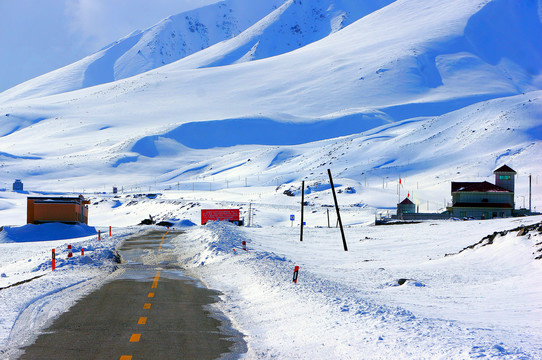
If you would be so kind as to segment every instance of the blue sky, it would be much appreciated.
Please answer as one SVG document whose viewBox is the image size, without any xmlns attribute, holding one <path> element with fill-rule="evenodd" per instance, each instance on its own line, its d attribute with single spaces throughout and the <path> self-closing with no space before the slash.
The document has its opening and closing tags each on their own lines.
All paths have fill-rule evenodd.
<svg viewBox="0 0 542 360">
<path fill-rule="evenodd" d="M 219 0 L 47 0 L 0 0 L 0 92 L 27 80 L 69 64 L 82 58 L 102 48 L 108 44 L 138 29 L 145 29 L 153 25 L 165 17 L 214 2 Z"/>
</svg>

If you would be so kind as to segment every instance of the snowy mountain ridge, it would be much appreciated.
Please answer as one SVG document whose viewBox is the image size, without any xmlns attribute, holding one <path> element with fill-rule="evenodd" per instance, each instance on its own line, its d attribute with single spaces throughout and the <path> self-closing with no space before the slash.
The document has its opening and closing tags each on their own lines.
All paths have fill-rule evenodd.
<svg viewBox="0 0 542 360">
<path fill-rule="evenodd" d="M 76 90 L 131 77 L 176 61 L 209 48 L 214 48 L 203 54 L 203 59 L 190 67 L 219 66 L 271 57 L 299 48 L 339 30 L 365 15 L 391 2 L 391 0 L 372 0 L 361 3 L 353 0 L 316 0 L 303 2 L 292 0 L 260 0 L 247 2 L 243 0 L 224 0 L 207 6 L 168 17 L 145 31 L 136 31 L 113 43 L 98 52 L 70 65 L 26 82 L 0 94 L 0 102 L 16 99 L 51 95 Z M 204 54 L 214 54 L 210 58 Z"/>
<path fill-rule="evenodd" d="M 227 0 L 187 13 L 172 16 L 145 31 L 136 31 L 85 59 L 0 93 L 0 355 L 13 359 L 16 350 L 79 297 L 104 280 L 113 266 L 113 249 L 132 233 L 147 232 L 150 227 L 134 226 L 149 217 L 187 228 L 165 248 L 167 258 L 176 258 L 186 274 L 223 293 L 219 307 L 247 337 L 246 359 L 275 358 L 356 359 L 362 356 L 372 359 L 541 359 L 541 215 L 466 221 L 451 219 L 373 227 L 378 214 L 394 214 L 397 203 L 408 197 L 420 212 L 441 213 L 451 202 L 451 182 L 494 181 L 494 170 L 505 164 L 515 170 L 514 208 L 529 208 L 542 210 L 542 0 Z M 40 242 L 28 241 L 47 238 L 41 225 L 25 225 L 28 196 L 80 196 L 90 199 L 89 224 L 108 236 Z M 238 208 L 248 227 L 240 227 L 224 222 L 199 227 L 202 209 Z M 349 250 L 342 250 L 337 203 Z M 51 248 L 57 248 L 58 270 L 51 271 Z M 15 178 L 24 182 L 24 191 L 10 191 Z M 162 266 L 164 257 L 148 253 L 145 258 Z M 299 266 L 299 283 L 292 284 L 293 266 Z M 332 172 L 336 194 L 332 194 L 328 171 Z M 305 221 L 303 242 L 299 237 L 300 222 Z M 74 256 L 68 260 L 68 244 L 74 245 Z M 49 229 L 52 238 L 58 236 L 58 226 Z M 86 257 L 75 254 L 82 247 Z"/>
<path fill-rule="evenodd" d="M 477 173 L 471 162 L 486 167 L 512 160 L 525 169 L 536 167 L 540 138 L 539 90 L 541 86 L 542 43 L 538 1 L 466 0 L 443 1 L 399 0 L 378 8 L 379 2 L 368 2 L 377 9 L 338 31 L 331 26 L 338 13 L 331 11 L 320 29 L 329 35 L 294 50 L 254 61 L 238 61 L 255 59 L 268 34 L 281 33 L 274 26 L 299 18 L 288 11 L 329 7 L 330 0 L 306 1 L 287 1 L 238 35 L 166 65 L 131 77 L 70 92 L 63 92 L 80 74 L 77 69 L 83 61 L 59 70 L 64 75 L 48 74 L 55 87 L 21 84 L 19 90 L 35 91 L 35 97 L 15 97 L 0 103 L 0 148 L 5 184 L 13 177 L 39 179 L 44 188 L 53 188 L 60 177 L 73 188 L 102 186 L 104 179 L 78 175 L 85 169 L 114 174 L 118 182 L 141 185 L 158 178 L 164 184 L 203 181 L 218 175 L 227 179 L 260 172 L 270 175 L 259 182 L 267 185 L 294 182 L 309 176 L 320 176 L 323 166 L 333 164 L 334 171 L 355 182 L 364 182 L 366 177 L 397 177 L 399 173 L 423 177 L 438 171 L 448 181 L 456 176 L 451 168 L 471 169 L 461 177 Z M 320 152 L 326 144 L 340 142 L 343 136 L 355 137 L 362 147 L 339 146 L 341 150 Z M 116 44 L 124 55 L 142 38 L 142 33 L 135 33 Z M 426 138 L 423 130 L 430 122 L 442 129 Z M 427 198 L 441 198 L 442 188 Z M 283 44 L 286 37 L 275 37 L 276 44 Z M 57 95 L 37 96 L 54 90 Z M 505 122 L 514 120 L 517 125 L 509 127 Z M 334 1 L 338 6 L 355 3 Z M 96 65 L 92 57 L 83 60 Z M 154 30 L 166 27 L 167 21 Z M 359 6 L 358 15 L 366 11 Z"/>
</svg>

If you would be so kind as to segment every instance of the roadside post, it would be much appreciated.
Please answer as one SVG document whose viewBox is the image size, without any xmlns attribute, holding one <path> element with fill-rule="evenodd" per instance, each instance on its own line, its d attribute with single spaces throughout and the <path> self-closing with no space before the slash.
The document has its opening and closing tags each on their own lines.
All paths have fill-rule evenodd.
<svg viewBox="0 0 542 360">
<path fill-rule="evenodd" d="M 111 227 L 112 226 L 109 226 L 109 236 L 110 238 L 112 234 Z"/>
<path fill-rule="evenodd" d="M 55 249 L 52 249 L 52 271 L 54 271 L 56 267 L 55 251 Z"/>
<path fill-rule="evenodd" d="M 72 245 L 68 245 L 68 250 L 69 252 L 67 257 L 70 258 L 73 256 L 72 249 Z"/>
<path fill-rule="evenodd" d="M 297 281 L 299 268 L 299 266 L 295 266 L 294 269 L 293 277 L 293 281 L 296 285 Z"/>
<path fill-rule="evenodd" d="M 293 223 L 295 219 L 295 215 L 290 215 L 291 226 L 293 227 Z"/>
<path fill-rule="evenodd" d="M 98 230 L 98 240 L 101 241 L 101 230 Z"/>
<path fill-rule="evenodd" d="M 304 181 L 302 181 L 302 185 L 301 189 L 302 191 L 301 204 L 301 214 L 300 231 L 300 240 L 302 243 L 303 239 L 303 234 L 304 216 Z"/>
</svg>

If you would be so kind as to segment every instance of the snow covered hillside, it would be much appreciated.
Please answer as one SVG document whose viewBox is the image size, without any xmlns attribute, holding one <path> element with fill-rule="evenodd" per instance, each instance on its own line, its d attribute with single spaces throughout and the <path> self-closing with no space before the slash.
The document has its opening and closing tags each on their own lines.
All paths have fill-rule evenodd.
<svg viewBox="0 0 542 360">
<path fill-rule="evenodd" d="M 320 39 L 340 29 L 367 14 L 391 2 L 391 0 L 371 0 L 360 3 L 352 0 L 318 0 L 303 2 L 276 0 L 245 1 L 241 0 L 224 0 L 201 8 L 172 16 L 144 31 L 135 31 L 100 51 L 73 64 L 24 83 L 9 90 L 0 95 L 0 102 L 9 100 L 50 95 L 71 91 L 130 77 L 181 59 L 209 47 L 214 48 L 197 56 L 198 64 L 193 59 L 188 63 L 194 67 L 227 65 L 232 63 L 254 60 L 281 54 L 303 46 Z"/>
<path fill-rule="evenodd" d="M 237 206 L 247 220 L 248 199 L 255 198 L 251 228 L 222 223 L 186 227 L 161 256 L 148 249 L 147 262 L 159 262 L 165 257 L 176 257 L 189 276 L 199 279 L 207 286 L 222 291 L 221 301 L 215 305 L 245 337 L 247 348 L 246 359 L 478 359 L 537 359 L 541 357 L 542 327 L 540 301 L 542 290 L 539 279 L 542 274 L 542 216 L 474 221 L 431 221 L 415 224 L 373 226 L 374 208 L 349 205 L 360 198 L 358 193 L 339 193 L 348 251 L 343 250 L 339 228 L 327 228 L 325 203 L 331 201 L 330 188 L 311 186 L 306 209 L 304 240 L 299 242 L 299 216 L 291 227 L 289 214 L 299 214 L 299 198 L 276 193 L 274 187 L 229 189 L 220 191 L 166 191 L 154 198 L 135 193 L 118 195 L 91 195 L 91 218 L 94 224 L 113 224 L 113 237 L 105 235 L 98 241 L 96 236 L 62 240 L 30 239 L 33 225 L 0 230 L 0 357 L 15 360 L 18 348 L 29 342 L 57 316 L 105 281 L 120 275 L 123 270 L 115 272 L 114 251 L 128 235 L 150 229 L 166 233 L 166 229 L 157 226 L 121 227 L 153 214 L 158 218 L 172 220 L 176 225 L 198 223 L 200 209 Z M 57 270 L 51 272 L 51 248 L 57 248 Z M 59 233 L 57 224 L 47 229 L 40 225 L 45 235 Z M 297 285 L 291 281 L 295 265 L 300 267 Z M 67 244 L 73 244 L 74 256 L 67 260 Z M 17 209 L 12 208 L 2 213 L 15 214 Z M 107 234 L 106 227 L 101 225 L 102 234 Z M 85 256 L 80 255 L 80 248 L 85 248 Z M 242 250 L 245 240 L 247 251 Z M 336 218 L 332 212 L 332 225 Z"/>
<path fill-rule="evenodd" d="M 172 63 L 131 77 L 66 93 L 80 76 L 61 68 L 62 76 L 50 74 L 52 83 L 33 86 L 32 81 L 4 93 L 0 95 L 0 164 L 3 170 L 0 179 L 6 189 L 15 178 L 22 178 L 33 190 L 67 191 L 102 190 L 114 184 L 135 188 L 195 187 L 216 189 L 238 186 L 279 185 L 304 179 L 318 181 L 329 166 L 336 175 L 375 191 L 366 194 L 366 201 L 376 206 L 394 206 L 393 190 L 385 184 L 400 176 L 414 178 L 422 199 L 443 206 L 449 194 L 449 181 L 488 177 L 497 164 L 507 163 L 523 175 L 540 169 L 541 110 L 542 30 L 539 1 L 485 0 L 422 1 L 412 0 L 356 2 L 348 0 L 277 1 L 275 9 L 267 9 L 263 2 L 223 2 L 194 11 L 208 29 L 226 14 L 245 19 L 223 41 L 214 37 L 207 48 L 175 61 L 176 55 L 163 61 Z M 172 17 L 143 33 L 133 34 L 109 49 L 116 49 L 112 60 L 123 58 L 130 75 L 145 70 L 149 63 L 134 65 L 131 49 L 142 48 L 155 60 L 174 23 L 186 24 L 186 14 Z M 100 75 L 115 73 L 110 62 L 107 68 L 94 67 Z M 89 70 L 83 62 L 97 64 L 88 58 L 72 68 Z M 149 48 L 144 37 L 161 40 Z M 526 187 L 525 182 L 517 183 L 523 197 Z M 289 31 L 298 24 L 301 31 Z M 389 195 L 378 196 L 381 189 Z"/>
</svg>

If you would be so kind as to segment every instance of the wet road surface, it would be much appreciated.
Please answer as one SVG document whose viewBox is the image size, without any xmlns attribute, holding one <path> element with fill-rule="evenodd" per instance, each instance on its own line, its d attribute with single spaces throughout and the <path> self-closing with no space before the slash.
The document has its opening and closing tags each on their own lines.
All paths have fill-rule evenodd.
<svg viewBox="0 0 542 360">
<path fill-rule="evenodd" d="M 150 359 L 199 359 L 238 358 L 238 354 L 246 351 L 246 346 L 240 333 L 230 328 L 228 321 L 224 317 L 209 309 L 208 305 L 218 301 L 218 293 L 205 288 L 182 274 L 172 250 L 171 238 L 183 235 L 180 231 L 157 231 L 127 239 L 119 251 L 123 262 L 118 276 L 75 304 L 68 312 L 63 314 L 36 339 L 35 343 L 23 349 L 25 353 L 18 359 L 114 359 L 127 360 Z"/>
</svg>

